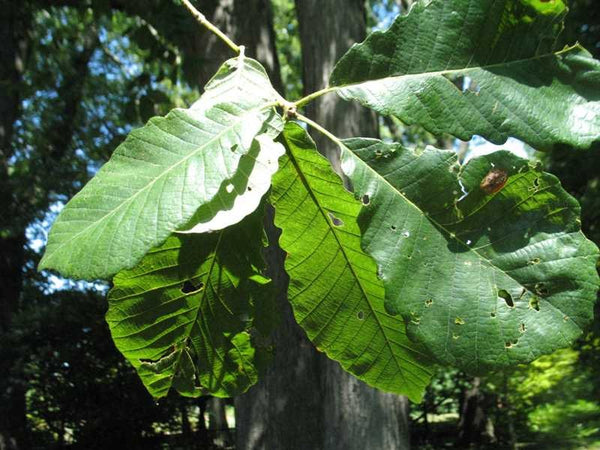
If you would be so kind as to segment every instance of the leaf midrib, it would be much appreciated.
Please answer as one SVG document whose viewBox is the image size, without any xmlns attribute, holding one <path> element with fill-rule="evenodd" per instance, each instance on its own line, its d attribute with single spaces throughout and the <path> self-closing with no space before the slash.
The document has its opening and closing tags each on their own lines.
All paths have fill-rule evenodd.
<svg viewBox="0 0 600 450">
<path fill-rule="evenodd" d="M 373 83 L 384 82 L 388 80 L 396 80 L 411 79 L 450 75 L 459 75 L 469 71 L 478 70 L 489 71 L 496 68 L 500 68 L 516 64 L 535 61 L 554 56 L 561 56 L 577 49 L 583 49 L 579 43 L 565 48 L 557 52 L 546 53 L 541 55 L 536 55 L 532 57 L 481 66 L 464 67 L 459 69 L 449 69 L 437 71 L 415 73 L 413 74 L 392 75 L 385 77 L 331 86 L 328 89 L 335 91 L 360 87 L 369 83 Z"/>
<path fill-rule="evenodd" d="M 269 103 L 267 104 L 250 110 L 241 116 L 238 116 L 239 120 L 227 127 L 204 144 L 176 163 L 169 167 L 158 176 L 130 197 L 126 199 L 115 208 L 97 220 L 91 223 L 83 229 L 53 249 L 51 254 L 49 254 L 43 267 L 48 267 L 48 261 L 52 260 L 55 254 L 61 250 L 62 248 L 71 244 L 80 236 L 85 233 L 91 228 L 109 219 L 124 207 L 132 202 L 137 196 L 151 188 L 157 181 L 161 179 L 177 167 L 203 151 L 211 144 L 218 140 L 225 135 L 229 133 L 238 126 L 243 123 L 243 119 L 253 114 L 269 108 L 273 105 Z"/>
<path fill-rule="evenodd" d="M 365 162 L 340 141 L 338 145 L 341 147 L 342 151 L 346 151 L 350 153 L 354 159 L 362 164 L 378 178 L 409 205 L 418 211 L 421 215 L 425 217 L 446 234 L 448 238 L 457 242 L 469 251 L 475 254 L 477 258 L 505 275 L 516 283 L 527 292 L 533 295 L 535 294 L 524 286 L 517 280 L 502 269 L 491 262 L 473 248 L 468 245 L 454 234 L 428 214 L 404 195 L 388 181 L 385 177 L 381 176 L 378 172 Z"/>
<path fill-rule="evenodd" d="M 217 260 L 217 253 L 221 243 L 224 232 L 221 231 L 214 248 L 212 260 L 209 269 L 205 274 L 206 278 L 202 295 L 198 303 L 196 314 L 193 320 L 189 322 L 189 329 L 185 331 L 183 340 L 179 342 L 180 348 L 178 352 L 177 359 L 174 364 L 173 374 L 167 376 L 169 379 L 169 386 L 167 390 L 167 394 L 172 389 L 175 376 L 176 376 L 183 353 L 186 349 L 188 340 L 190 339 L 195 325 L 197 326 L 202 306 L 206 300 L 210 279 Z M 196 295 L 198 292 L 187 294 L 190 295 Z M 139 295 L 143 296 L 145 292 Z"/>
<path fill-rule="evenodd" d="M 370 297 L 367 293 L 360 278 L 356 272 L 354 267 L 348 255 L 337 234 L 337 231 L 331 223 L 327 214 L 316 197 L 308 181 L 296 160 L 291 150 L 288 154 L 291 161 L 299 175 L 309 194 L 318 208 L 324 220 L 327 224 L 335 238 L 338 245 L 352 273 L 358 284 L 366 302 L 379 328 L 381 333 L 385 338 L 386 347 L 388 348 L 400 373 L 404 374 L 404 370 L 393 349 L 392 342 L 388 339 L 386 330 L 379 318 L 378 313 L 373 307 L 370 301 Z M 402 376 L 406 379 L 405 375 Z"/>
</svg>

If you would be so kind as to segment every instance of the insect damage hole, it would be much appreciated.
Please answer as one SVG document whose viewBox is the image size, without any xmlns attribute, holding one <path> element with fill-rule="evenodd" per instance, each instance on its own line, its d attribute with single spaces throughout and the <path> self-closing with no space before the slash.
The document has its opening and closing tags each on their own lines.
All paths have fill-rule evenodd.
<svg viewBox="0 0 600 450">
<path fill-rule="evenodd" d="M 509 308 L 514 308 L 514 302 L 511 295 L 508 291 L 502 289 L 498 291 L 498 297 L 503 298 Z"/>
<path fill-rule="evenodd" d="M 364 320 L 364 316 L 365 316 L 363 311 L 358 311 L 357 316 L 358 320 Z"/>
<path fill-rule="evenodd" d="M 366 206 L 370 204 L 370 199 L 369 195 L 365 194 L 366 195 L 363 195 L 361 200 L 362 204 Z"/>
<path fill-rule="evenodd" d="M 204 287 L 204 283 L 200 282 L 195 284 L 190 280 L 186 280 L 183 284 L 182 289 L 181 287 L 181 292 L 185 294 L 189 294 L 201 291 Z"/>
<path fill-rule="evenodd" d="M 328 214 L 334 226 L 339 227 L 343 226 L 344 224 L 344 222 L 340 219 L 336 217 L 333 213 L 329 212 Z"/>
<path fill-rule="evenodd" d="M 533 309 L 539 312 L 540 310 L 540 305 L 539 298 L 534 296 L 529 301 L 529 308 L 532 309 Z"/>
</svg>

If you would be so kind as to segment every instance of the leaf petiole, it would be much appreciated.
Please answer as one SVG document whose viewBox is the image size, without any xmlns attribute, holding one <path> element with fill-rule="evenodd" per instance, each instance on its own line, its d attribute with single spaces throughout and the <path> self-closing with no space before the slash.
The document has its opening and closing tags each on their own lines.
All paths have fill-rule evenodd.
<svg viewBox="0 0 600 450">
<path fill-rule="evenodd" d="M 341 147 L 345 147 L 341 140 L 334 135 L 326 129 L 320 125 L 302 114 L 296 113 L 296 119 L 307 124 L 308 125 L 313 128 L 320 132 L 328 138 L 337 145 Z"/>
<path fill-rule="evenodd" d="M 299 109 L 305 106 L 309 103 L 318 98 L 324 95 L 329 93 L 334 92 L 340 88 L 338 87 L 328 87 L 323 89 L 322 89 L 311 94 L 298 100 L 294 103 L 297 109 Z"/>
</svg>

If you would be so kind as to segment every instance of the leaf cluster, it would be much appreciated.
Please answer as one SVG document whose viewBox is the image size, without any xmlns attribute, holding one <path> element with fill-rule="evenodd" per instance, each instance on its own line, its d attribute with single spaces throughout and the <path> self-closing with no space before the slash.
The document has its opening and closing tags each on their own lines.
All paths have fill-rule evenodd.
<svg viewBox="0 0 600 450">
<path fill-rule="evenodd" d="M 434 135 L 447 134 L 466 140 L 477 134 L 500 145 L 513 136 L 542 151 L 564 143 L 584 150 L 600 138 L 600 63 L 580 46 L 555 48 L 566 11 L 565 2 L 528 0 L 420 0 L 385 31 L 377 31 L 349 50 L 333 69 L 329 87 L 292 103 L 275 92 L 262 65 L 241 53 L 220 67 L 197 102 L 187 109 L 176 109 L 132 132 L 97 175 L 67 205 L 54 224 L 40 269 L 54 269 L 71 278 L 113 278 L 107 317 L 117 347 L 135 367 L 150 393 L 159 398 L 173 389 L 187 396 L 211 395 L 228 396 L 243 392 L 256 382 L 269 357 L 273 307 L 262 260 L 264 202 L 273 206 L 289 281 L 288 296 L 296 318 L 314 344 L 352 374 L 374 387 L 420 399 L 434 364 L 452 365 L 474 373 L 526 362 L 571 344 L 591 320 L 599 282 L 596 266 L 599 249 L 582 235 L 579 204 L 541 167 L 503 151 L 460 164 L 455 152 L 431 148 L 421 149 L 359 137 L 342 141 L 297 111 L 321 95 L 333 93 L 408 124 L 418 124 Z M 325 134 L 342 149 L 342 169 L 352 192 L 318 152 L 309 134 L 300 121 Z"/>
</svg>

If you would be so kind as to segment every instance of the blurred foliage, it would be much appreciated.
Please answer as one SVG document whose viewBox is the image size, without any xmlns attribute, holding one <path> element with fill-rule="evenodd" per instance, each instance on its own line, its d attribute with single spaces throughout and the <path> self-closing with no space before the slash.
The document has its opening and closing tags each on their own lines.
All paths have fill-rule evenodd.
<svg viewBox="0 0 600 450">
<path fill-rule="evenodd" d="M 281 75 L 285 91 L 284 96 L 289 99 L 293 100 L 301 98 L 303 93 L 302 80 L 302 71 L 301 48 L 298 25 L 295 7 L 293 0 L 272 0 L 274 16 L 274 25 L 276 37 L 276 45 L 281 68 Z"/>
<path fill-rule="evenodd" d="M 167 401 L 157 406 L 141 384 L 135 372 L 123 359 L 112 343 L 104 318 L 105 302 L 102 293 L 69 291 L 63 291 L 28 301 L 28 306 L 14 319 L 11 333 L 3 337 L 3 344 L 0 348 L 0 371 L 11 375 L 3 383 L 24 383 L 26 388 L 27 413 L 33 444 L 46 448 L 64 439 L 65 443 L 77 442 L 80 448 L 92 449 L 121 448 L 153 448 L 151 437 L 158 435 L 157 430 L 177 430 L 181 427 L 175 421 L 178 404 L 183 400 Z"/>
</svg>

